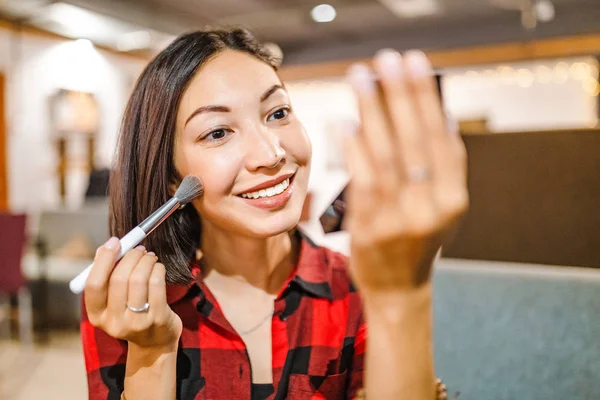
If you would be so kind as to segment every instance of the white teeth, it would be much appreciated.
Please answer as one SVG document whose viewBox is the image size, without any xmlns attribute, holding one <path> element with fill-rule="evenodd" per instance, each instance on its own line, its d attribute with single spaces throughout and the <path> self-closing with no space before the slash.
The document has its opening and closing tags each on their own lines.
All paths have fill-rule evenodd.
<svg viewBox="0 0 600 400">
<path fill-rule="evenodd" d="M 241 197 L 255 199 L 260 198 L 271 197 L 280 194 L 288 188 L 290 183 L 290 179 L 289 178 L 284 181 L 272 187 L 249 193 L 245 193 L 241 195 Z"/>
</svg>

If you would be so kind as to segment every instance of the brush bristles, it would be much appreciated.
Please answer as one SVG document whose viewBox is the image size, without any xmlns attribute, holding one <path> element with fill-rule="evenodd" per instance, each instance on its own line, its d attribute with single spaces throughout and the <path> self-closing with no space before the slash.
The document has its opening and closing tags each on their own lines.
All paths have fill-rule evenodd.
<svg viewBox="0 0 600 400">
<path fill-rule="evenodd" d="M 181 183 L 174 196 L 179 200 L 181 204 L 186 204 L 190 202 L 202 194 L 203 190 L 203 185 L 199 178 L 195 176 L 191 175 L 187 175 Z"/>
</svg>

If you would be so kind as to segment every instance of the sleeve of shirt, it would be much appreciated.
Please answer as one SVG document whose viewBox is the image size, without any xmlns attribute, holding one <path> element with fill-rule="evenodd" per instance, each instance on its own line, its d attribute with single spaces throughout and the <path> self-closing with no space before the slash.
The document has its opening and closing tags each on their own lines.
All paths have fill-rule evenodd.
<svg viewBox="0 0 600 400">
<path fill-rule="evenodd" d="M 364 361 L 366 340 L 367 331 L 365 322 L 361 321 L 360 325 L 355 338 L 354 347 L 354 352 L 351 367 L 349 371 L 349 383 L 347 393 L 347 399 L 351 400 L 357 397 L 359 390 L 363 388 Z"/>
<path fill-rule="evenodd" d="M 82 315 L 80 328 L 88 382 L 88 386 L 89 400 L 120 400 L 124 385 L 125 368 L 127 353 L 127 342 L 113 338 L 103 331 L 91 325 L 88 319 L 85 304 L 85 300 L 82 295 Z"/>
</svg>

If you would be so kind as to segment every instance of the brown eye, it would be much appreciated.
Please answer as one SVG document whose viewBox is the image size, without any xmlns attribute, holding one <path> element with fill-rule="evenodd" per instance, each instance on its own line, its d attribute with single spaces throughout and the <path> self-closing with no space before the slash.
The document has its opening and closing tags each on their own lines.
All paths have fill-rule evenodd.
<svg viewBox="0 0 600 400">
<path fill-rule="evenodd" d="M 214 140 L 218 140 L 223 139 L 226 135 L 226 133 L 224 129 L 219 129 L 212 132 L 208 135 L 209 139 Z"/>
<path fill-rule="evenodd" d="M 198 138 L 198 142 L 209 142 L 213 143 L 218 142 L 222 142 L 228 139 L 233 133 L 233 131 L 227 128 L 219 128 L 211 131 L 203 135 L 202 137 Z"/>
<path fill-rule="evenodd" d="M 280 120 L 284 119 L 289 115 L 290 111 L 288 108 L 282 108 L 274 112 L 268 117 L 268 121 L 276 120 Z"/>
</svg>

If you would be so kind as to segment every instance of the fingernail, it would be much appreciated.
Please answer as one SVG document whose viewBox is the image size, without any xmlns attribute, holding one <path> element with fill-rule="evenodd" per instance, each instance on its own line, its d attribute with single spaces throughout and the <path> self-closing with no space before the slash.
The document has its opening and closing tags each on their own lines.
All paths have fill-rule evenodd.
<svg viewBox="0 0 600 400">
<path fill-rule="evenodd" d="M 356 90 L 360 92 L 365 93 L 373 92 L 375 88 L 375 85 L 373 80 L 371 74 L 369 67 L 364 64 L 354 64 L 349 68 L 348 73 L 348 79 L 351 84 Z"/>
<path fill-rule="evenodd" d="M 119 239 L 115 237 L 111 237 L 104 245 L 105 248 L 110 249 L 112 250 L 117 248 L 119 245 Z"/>
<path fill-rule="evenodd" d="M 148 252 L 147 255 L 150 255 L 155 256 L 155 253 L 153 252 Z"/>
<path fill-rule="evenodd" d="M 402 61 L 401 55 L 397 52 L 388 48 L 377 53 L 375 58 L 375 62 L 380 72 L 384 78 L 397 78 L 401 77 L 402 73 Z"/>
<path fill-rule="evenodd" d="M 422 51 L 416 50 L 412 50 L 407 52 L 404 58 L 407 67 L 413 77 L 419 78 L 432 75 L 432 69 L 431 64 L 428 59 L 426 55 Z"/>
<path fill-rule="evenodd" d="M 145 251 L 146 250 L 145 246 L 141 245 L 138 245 L 138 246 L 134 248 L 137 250 Z"/>
</svg>

